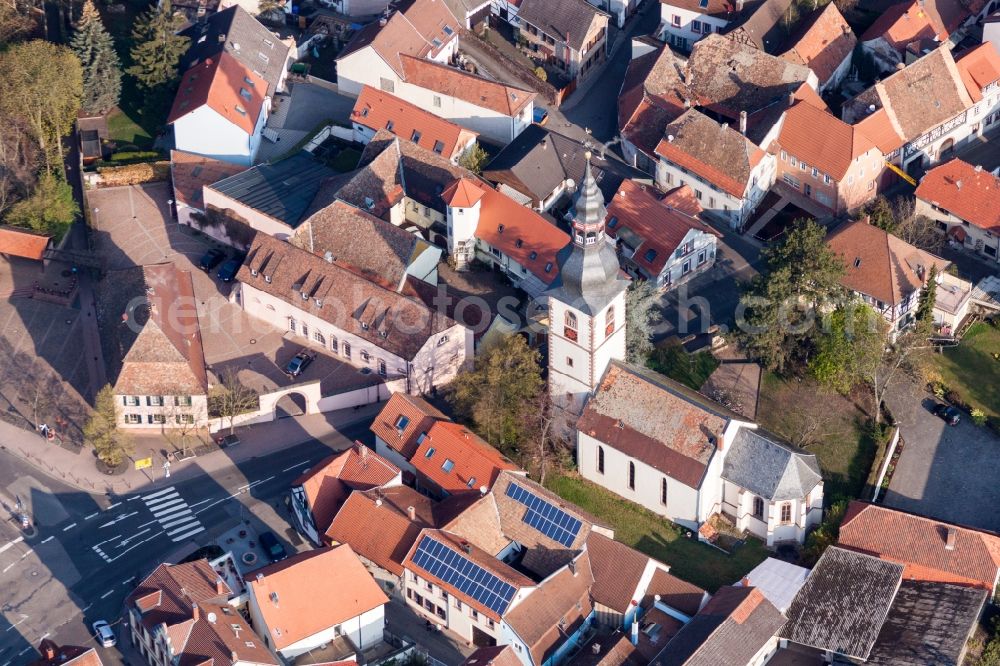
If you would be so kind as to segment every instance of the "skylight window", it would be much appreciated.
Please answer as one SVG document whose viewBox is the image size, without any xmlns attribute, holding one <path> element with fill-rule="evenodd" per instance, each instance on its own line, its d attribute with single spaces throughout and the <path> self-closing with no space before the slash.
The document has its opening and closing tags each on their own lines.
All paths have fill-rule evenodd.
<svg viewBox="0 0 1000 666">
<path fill-rule="evenodd" d="M 432 44 L 435 48 L 439 48 L 442 44 L 441 40 L 440 40 L 436 38 L 432 40 Z"/>
<path fill-rule="evenodd" d="M 450 459 L 446 459 L 442 465 L 442 470 L 447 473 L 449 473 L 453 470 L 454 466 L 454 462 Z"/>
<path fill-rule="evenodd" d="M 399 430 L 403 430 L 407 428 L 411 420 L 405 415 L 401 415 L 397 420 L 395 426 Z"/>
<path fill-rule="evenodd" d="M 253 80 L 249 77 L 248 76 L 244 76 L 244 82 L 252 87 L 255 85 Z"/>
<path fill-rule="evenodd" d="M 611 229 L 612 229 L 616 227 L 618 223 L 618 218 L 613 216 L 609 221 L 606 226 Z"/>
<path fill-rule="evenodd" d="M 550 273 L 553 267 L 553 266 L 552 262 L 547 262 L 544 269 L 546 273 Z"/>
<path fill-rule="evenodd" d="M 249 101 L 250 100 L 252 99 L 251 93 L 245 88 L 241 87 L 239 92 L 240 96 Z"/>
<path fill-rule="evenodd" d="M 656 250 L 650 249 L 646 251 L 644 257 L 645 261 L 650 262 L 654 260 L 657 254 Z"/>
<path fill-rule="evenodd" d="M 454 31 L 449 25 L 445 25 L 443 29 L 446 35 L 451 35 L 455 32 Z"/>
<path fill-rule="evenodd" d="M 533 260 L 537 259 L 538 255 L 536 251 L 531 251 L 530 255 L 529 256 L 530 259 Z"/>
<path fill-rule="evenodd" d="M 429 459 L 433 456 L 436 451 L 436 449 L 432 447 L 430 448 L 429 448 L 425 454 L 425 458 Z"/>
<path fill-rule="evenodd" d="M 505 225 L 501 224 L 499 224 L 498 227 L 498 233 L 503 233 L 505 229 Z"/>
<path fill-rule="evenodd" d="M 519 238 L 515 241 L 515 247 L 520 248 L 523 246 L 523 240 Z"/>
<path fill-rule="evenodd" d="M 235 110 L 242 115 L 246 115 L 247 113 L 245 109 L 241 106 L 239 105 L 235 105 Z"/>
<path fill-rule="evenodd" d="M 392 119 L 388 120 L 386 124 L 386 128 L 388 131 L 392 131 L 394 124 Z"/>
<path fill-rule="evenodd" d="M 707 8 L 709 4 L 709 0 L 700 0 L 699 4 L 700 8 Z"/>
</svg>

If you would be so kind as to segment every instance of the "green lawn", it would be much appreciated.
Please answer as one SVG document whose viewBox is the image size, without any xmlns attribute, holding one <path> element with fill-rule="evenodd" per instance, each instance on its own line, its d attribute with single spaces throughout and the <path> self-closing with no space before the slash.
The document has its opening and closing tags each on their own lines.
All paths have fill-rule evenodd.
<svg viewBox="0 0 1000 666">
<path fill-rule="evenodd" d="M 721 586 L 733 584 L 766 558 L 769 554 L 763 543 L 751 538 L 731 555 L 699 542 L 696 537 L 687 538 L 670 522 L 576 475 L 549 475 L 545 485 L 557 494 L 607 522 L 614 528 L 616 539 L 654 558 L 670 565 L 672 573 L 713 593 Z"/>
<path fill-rule="evenodd" d="M 978 322 L 970 327 L 958 347 L 946 348 L 942 354 L 933 354 L 931 361 L 941 375 L 942 381 L 949 389 L 956 390 L 964 401 L 983 410 L 987 415 L 1000 418 L 1000 361 L 994 358 L 993 354 L 1000 354 L 1000 329 L 984 322 Z"/>
<path fill-rule="evenodd" d="M 149 132 L 136 122 L 123 111 L 116 108 L 109 113 L 107 120 L 110 139 L 118 142 L 119 147 L 129 144 L 133 145 L 140 149 L 148 147 L 152 144 L 152 138 Z M 132 114 L 138 116 L 138 112 Z"/>
<path fill-rule="evenodd" d="M 657 348 L 651 355 L 647 363 L 650 368 L 695 390 L 699 390 L 711 374 L 719 366 L 719 362 L 711 353 L 706 351 L 690 354 L 676 341 Z"/>
<path fill-rule="evenodd" d="M 824 493 L 827 505 L 838 498 L 857 498 L 862 491 L 876 453 L 876 445 L 867 426 L 869 418 L 851 399 L 821 387 L 811 378 L 785 380 L 770 373 L 762 375 L 758 414 L 758 421 L 763 428 L 817 455 L 825 482 Z"/>
</svg>

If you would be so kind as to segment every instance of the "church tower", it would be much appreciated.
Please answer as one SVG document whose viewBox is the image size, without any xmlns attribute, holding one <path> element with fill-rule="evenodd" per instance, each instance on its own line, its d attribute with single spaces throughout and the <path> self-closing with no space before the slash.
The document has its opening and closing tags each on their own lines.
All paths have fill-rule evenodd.
<svg viewBox="0 0 1000 666">
<path fill-rule="evenodd" d="M 628 280 L 622 277 L 616 251 L 605 235 L 606 210 L 603 196 L 592 172 L 589 152 L 584 178 L 575 195 L 570 213 L 572 217 L 572 240 L 557 255 L 559 274 L 548 292 L 549 334 L 548 379 L 550 392 L 555 403 L 576 414 L 581 411 L 587 398 L 595 390 L 612 360 L 624 360 L 626 355 L 625 328 L 625 296 Z"/>
</svg>

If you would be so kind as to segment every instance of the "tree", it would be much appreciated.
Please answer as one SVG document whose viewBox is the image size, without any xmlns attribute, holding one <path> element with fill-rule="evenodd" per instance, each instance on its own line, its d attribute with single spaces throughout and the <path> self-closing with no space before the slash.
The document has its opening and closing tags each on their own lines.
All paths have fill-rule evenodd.
<svg viewBox="0 0 1000 666">
<path fill-rule="evenodd" d="M 0 55 L 0 97 L 0 115 L 25 118 L 44 156 L 47 172 L 61 167 L 61 137 L 71 132 L 79 110 L 82 93 L 82 71 L 79 61 L 68 48 L 39 39 L 15 45 Z"/>
<path fill-rule="evenodd" d="M 518 446 L 525 440 L 530 429 L 528 423 L 533 417 L 532 410 L 538 403 L 540 392 L 545 390 L 541 372 L 539 352 L 529 347 L 522 336 L 512 335 L 477 356 L 473 370 L 460 373 L 448 388 L 447 399 L 462 416 L 472 422 L 478 434 L 512 458 L 517 457 Z"/>
<path fill-rule="evenodd" d="M 11 225 L 30 229 L 51 235 L 57 239 L 61 238 L 69 228 L 79 211 L 70 186 L 59 176 L 46 172 L 41 175 L 34 192 L 30 196 L 11 207 L 6 217 L 6 222 Z"/>
<path fill-rule="evenodd" d="M 481 174 L 482 170 L 489 158 L 487 153 L 477 142 L 461 156 L 458 161 L 458 165 L 478 175 Z"/>
<path fill-rule="evenodd" d="M 132 31 L 133 46 L 131 50 L 131 57 L 134 65 L 127 70 L 129 74 L 135 77 L 144 89 L 153 89 L 171 85 L 177 81 L 180 58 L 187 51 L 189 44 L 188 38 L 175 34 L 184 24 L 183 14 L 173 12 L 171 1 L 166 0 L 158 7 L 152 7 L 139 17 Z"/>
<path fill-rule="evenodd" d="M 935 222 L 927 216 L 915 214 L 915 201 L 912 197 L 898 196 L 891 200 L 883 195 L 879 195 L 862 209 L 863 214 L 867 215 L 870 223 L 907 242 L 922 249 L 933 252 L 938 251 L 943 243 L 944 236 L 938 232 Z"/>
<path fill-rule="evenodd" d="M 279 10 L 283 10 L 285 0 L 259 0 L 258 5 L 258 18 L 271 18 L 271 14 Z"/>
<path fill-rule="evenodd" d="M 31 32 L 36 23 L 31 14 L 31 7 L 23 2 L 6 0 L 6 2 L 0 2 L 0 50 L 25 35 Z"/>
<path fill-rule="evenodd" d="M 224 372 L 219 385 L 213 388 L 208 397 L 208 410 L 210 415 L 228 419 L 230 435 L 234 433 L 235 426 L 234 421 L 236 416 L 259 409 L 259 397 L 256 392 L 240 383 L 236 374 L 231 368 Z"/>
<path fill-rule="evenodd" d="M 842 296 L 840 282 L 845 270 L 842 260 L 826 245 L 824 228 L 810 220 L 797 220 L 781 244 L 763 250 L 762 255 L 766 263 L 766 271 L 744 286 L 737 318 L 737 337 L 745 350 L 771 371 L 786 372 L 795 360 L 808 355 L 809 345 L 816 333 L 814 325 L 817 313 Z"/>
<path fill-rule="evenodd" d="M 810 361 L 809 368 L 820 383 L 846 395 L 856 386 L 867 381 L 875 367 L 880 363 L 888 331 L 885 319 L 868 306 L 852 302 L 836 310 L 830 315 L 826 329 L 818 339 L 816 353 Z"/>
<path fill-rule="evenodd" d="M 130 437 L 125 433 L 117 428 L 117 417 L 115 405 L 115 398 L 111 385 L 105 385 L 96 395 L 94 410 L 83 429 L 85 441 L 93 446 L 99 459 L 110 467 L 116 467 L 120 465 L 132 454 L 134 446 Z"/>
<path fill-rule="evenodd" d="M 518 462 L 533 473 L 540 483 L 544 484 L 548 472 L 551 467 L 563 468 L 572 456 L 573 440 L 567 436 L 572 430 L 568 413 L 555 405 L 549 392 L 543 389 L 538 391 L 533 402 L 528 408 L 529 418 L 525 435 L 525 445 Z"/>
<path fill-rule="evenodd" d="M 83 96 L 80 107 L 89 113 L 103 114 L 118 104 L 121 90 L 121 76 L 120 61 L 114 48 L 113 39 L 104 27 L 99 13 L 91 0 L 86 0 L 83 7 L 82 15 L 70 44 L 71 48 L 80 60 L 83 76 Z"/>
<path fill-rule="evenodd" d="M 31 193 L 37 181 L 41 157 L 39 148 L 33 137 L 30 127 L 24 118 L 0 115 L 0 219 L 11 206 Z"/>
<path fill-rule="evenodd" d="M 653 350 L 652 338 L 654 326 L 662 320 L 662 312 L 657 308 L 658 294 L 656 288 L 647 281 L 633 281 L 626 293 L 626 346 L 627 360 L 632 363 L 644 366 L 649 355 Z"/>
<path fill-rule="evenodd" d="M 933 331 L 933 311 L 935 306 L 937 285 L 936 281 L 938 272 L 936 265 L 932 265 L 928 273 L 927 283 L 920 295 L 917 311 L 915 317 L 915 324 L 918 331 L 928 337 Z"/>
</svg>

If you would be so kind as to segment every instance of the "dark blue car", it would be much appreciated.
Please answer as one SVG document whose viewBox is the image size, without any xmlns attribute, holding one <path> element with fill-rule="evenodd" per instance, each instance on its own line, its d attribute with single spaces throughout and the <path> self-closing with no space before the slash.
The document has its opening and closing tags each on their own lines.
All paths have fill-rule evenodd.
<svg viewBox="0 0 1000 666">
<path fill-rule="evenodd" d="M 234 279 L 242 263 L 240 260 L 234 258 L 226 261 L 219 269 L 216 276 L 223 282 L 229 282 Z"/>
</svg>

